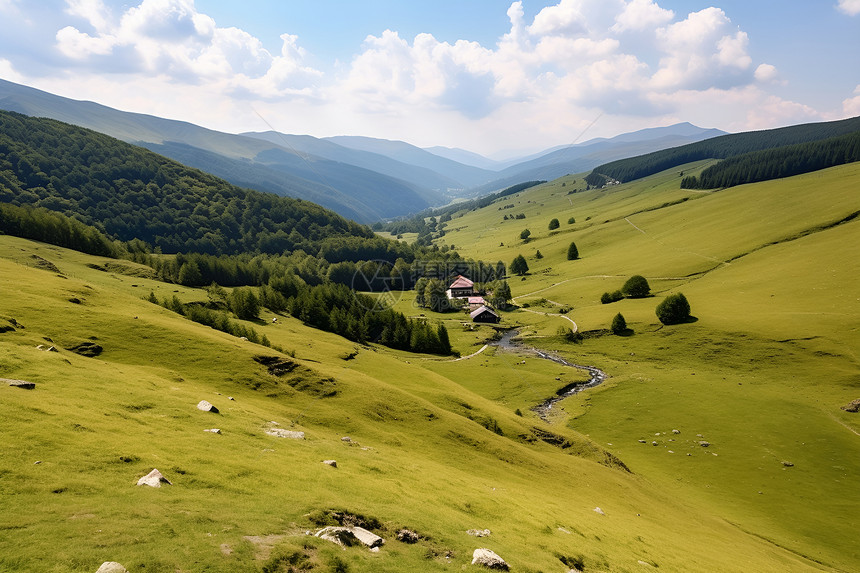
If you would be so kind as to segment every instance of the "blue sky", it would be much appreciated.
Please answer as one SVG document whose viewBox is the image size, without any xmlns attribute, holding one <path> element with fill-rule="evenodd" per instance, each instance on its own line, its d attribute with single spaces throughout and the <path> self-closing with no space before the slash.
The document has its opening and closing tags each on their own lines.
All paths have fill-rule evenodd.
<svg viewBox="0 0 860 573">
<path fill-rule="evenodd" d="M 860 0 L 559 0 L 551 1 L 457 0 L 413 1 L 375 0 L 41 0 L 0 0 L 0 16 L 5 24 L 0 43 L 0 77 L 69 97 L 92 100 L 117 108 L 184 120 L 233 133 L 268 129 L 319 136 L 358 135 L 404 140 L 422 146 L 461 147 L 489 155 L 536 150 L 578 140 L 599 137 L 684 121 L 734 132 L 860 115 Z"/>
</svg>

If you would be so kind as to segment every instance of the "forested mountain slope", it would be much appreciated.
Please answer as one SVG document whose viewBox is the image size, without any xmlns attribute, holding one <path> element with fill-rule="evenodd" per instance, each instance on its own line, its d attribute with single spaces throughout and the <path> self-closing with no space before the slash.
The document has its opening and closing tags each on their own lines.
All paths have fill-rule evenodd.
<svg viewBox="0 0 860 573">
<path fill-rule="evenodd" d="M 371 238 L 370 230 L 310 202 L 240 188 L 210 175 L 102 134 L 49 119 L 36 119 L 9 112 L 0 112 L 0 201 L 46 208 L 79 218 L 124 241 L 139 239 L 164 252 L 189 251 L 218 254 L 253 252 L 279 253 L 304 247 L 316 251 L 318 242 L 337 236 Z"/>
<path fill-rule="evenodd" d="M 757 151 L 817 141 L 848 134 L 860 131 L 860 117 L 837 121 L 806 124 L 775 129 L 726 135 L 683 146 L 616 161 L 595 167 L 587 179 L 591 185 L 601 185 L 607 177 L 622 182 L 628 182 L 691 162 L 707 159 L 723 159 Z"/>
</svg>

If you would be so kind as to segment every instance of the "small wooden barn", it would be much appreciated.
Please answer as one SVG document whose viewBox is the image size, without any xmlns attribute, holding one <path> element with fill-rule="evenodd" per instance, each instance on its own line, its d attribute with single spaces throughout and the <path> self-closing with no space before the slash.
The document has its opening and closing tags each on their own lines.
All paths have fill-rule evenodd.
<svg viewBox="0 0 860 573">
<path fill-rule="evenodd" d="M 498 323 L 501 318 L 497 313 L 487 306 L 481 306 L 481 307 L 471 312 L 470 316 L 473 322 L 482 323 Z"/>
</svg>

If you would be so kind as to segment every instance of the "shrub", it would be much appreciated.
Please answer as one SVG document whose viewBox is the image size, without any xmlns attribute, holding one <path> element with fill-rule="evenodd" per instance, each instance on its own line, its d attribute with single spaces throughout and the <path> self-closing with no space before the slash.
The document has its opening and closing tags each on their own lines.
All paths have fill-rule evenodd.
<svg viewBox="0 0 860 573">
<path fill-rule="evenodd" d="M 604 292 L 600 299 L 602 304 L 609 304 L 621 300 L 625 297 L 619 289 L 611 293 L 609 292 Z"/>
<path fill-rule="evenodd" d="M 578 249 L 575 242 L 571 242 L 568 249 L 567 254 L 567 260 L 575 260 L 579 258 Z"/>
<path fill-rule="evenodd" d="M 529 229 L 524 229 L 520 234 L 520 239 L 526 241 L 530 238 L 531 233 Z"/>
<path fill-rule="evenodd" d="M 559 228 L 560 226 L 559 220 L 557 218 L 553 218 L 550 222 L 548 228 L 550 230 L 554 230 Z"/>
<path fill-rule="evenodd" d="M 650 293 L 650 286 L 645 278 L 640 275 L 634 275 L 626 281 L 621 290 L 622 293 L 632 298 L 642 298 L 647 297 Z"/>
<path fill-rule="evenodd" d="M 690 306 L 685 296 L 681 293 L 677 293 L 666 297 L 656 308 L 656 314 L 661 323 L 668 325 L 673 324 L 678 324 L 687 321 L 690 317 Z"/>
<path fill-rule="evenodd" d="M 567 222 L 569 224 L 573 224 L 575 223 L 575 219 L 574 217 L 570 217 Z"/>
<path fill-rule="evenodd" d="M 610 329 L 613 334 L 618 335 L 623 333 L 627 330 L 627 326 L 626 321 L 621 313 L 617 313 L 612 321 Z"/>
</svg>

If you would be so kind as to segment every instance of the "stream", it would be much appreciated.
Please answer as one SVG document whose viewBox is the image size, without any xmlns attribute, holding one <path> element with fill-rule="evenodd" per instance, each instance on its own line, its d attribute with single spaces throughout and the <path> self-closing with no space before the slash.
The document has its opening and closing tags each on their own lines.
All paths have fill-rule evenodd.
<svg viewBox="0 0 860 573">
<path fill-rule="evenodd" d="M 555 396 L 545 400 L 531 408 L 542 420 L 547 421 L 554 404 L 584 390 L 595 387 L 602 383 L 608 376 L 604 371 L 592 366 L 587 366 L 570 363 L 562 358 L 512 340 L 520 333 L 515 329 L 505 331 L 501 339 L 491 344 L 503 350 L 525 352 L 544 359 L 569 367 L 587 371 L 590 376 L 589 382 L 581 383 L 577 382 L 568 385 L 559 390 Z"/>
</svg>

